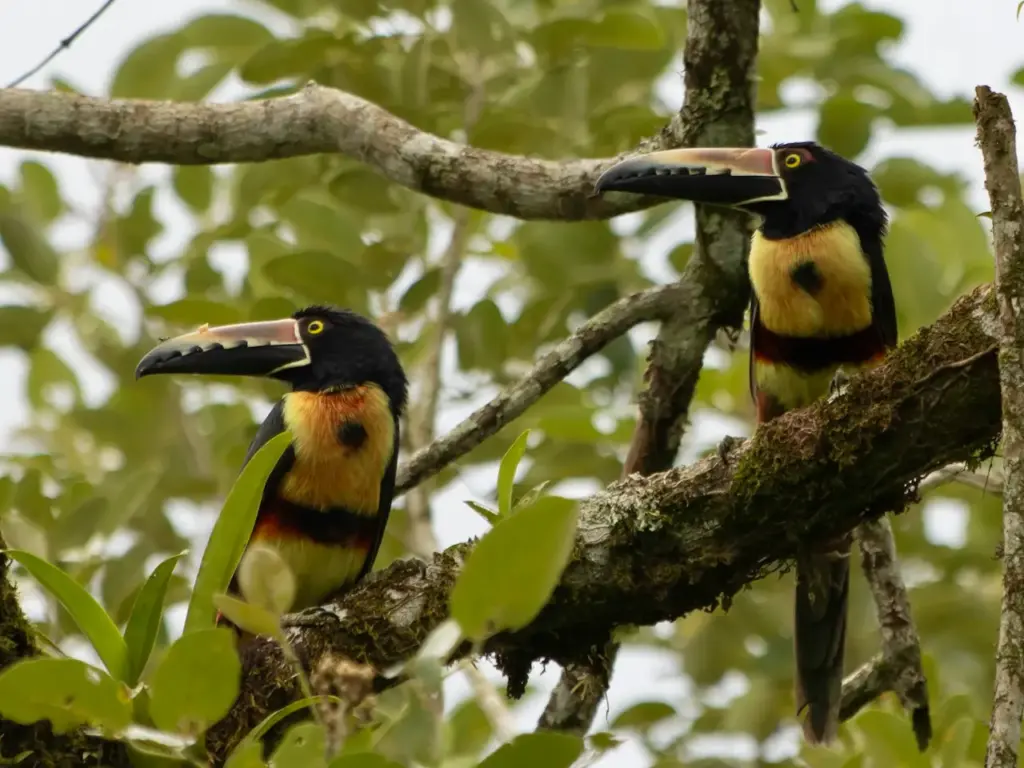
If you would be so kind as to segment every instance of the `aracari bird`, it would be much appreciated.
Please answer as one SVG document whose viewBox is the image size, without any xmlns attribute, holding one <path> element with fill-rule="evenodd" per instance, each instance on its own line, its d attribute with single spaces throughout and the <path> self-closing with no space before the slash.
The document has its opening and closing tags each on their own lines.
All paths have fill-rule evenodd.
<svg viewBox="0 0 1024 768">
<path fill-rule="evenodd" d="M 758 215 L 761 221 L 751 240 L 748 271 L 752 287 L 749 383 L 759 424 L 827 395 L 837 372 L 877 365 L 897 342 L 897 317 L 891 285 L 882 251 L 887 219 L 878 191 L 865 169 L 812 142 L 778 144 L 768 148 L 701 148 L 659 151 L 628 159 L 609 168 L 597 181 L 597 192 L 623 191 L 656 195 L 739 209 Z M 836 737 L 847 620 L 851 537 L 848 533 L 826 542 L 808 542 L 801 546 L 797 559 L 795 622 L 796 689 L 798 713 L 808 710 L 802 727 L 809 743 L 829 741 Z"/>
</svg>

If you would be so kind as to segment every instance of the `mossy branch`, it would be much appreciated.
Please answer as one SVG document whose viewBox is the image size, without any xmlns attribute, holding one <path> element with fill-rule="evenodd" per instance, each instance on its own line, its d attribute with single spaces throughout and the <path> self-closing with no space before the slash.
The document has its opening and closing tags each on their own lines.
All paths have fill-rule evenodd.
<svg viewBox="0 0 1024 768">
<path fill-rule="evenodd" d="M 792 559 L 799 541 L 834 536 L 915 500 L 918 479 L 954 461 L 975 462 L 991 454 L 999 435 L 1001 414 L 996 354 L 997 308 L 991 288 L 985 285 L 959 300 L 941 319 L 902 344 L 879 369 L 854 378 L 841 396 L 785 415 L 760 428 L 753 439 L 736 442 L 696 464 L 647 477 L 632 476 L 585 501 L 574 554 L 551 601 L 534 622 L 520 631 L 494 636 L 486 646 L 508 677 L 510 692 L 522 692 L 532 660 L 572 661 L 621 625 L 650 625 L 701 609 L 728 608 L 733 594 Z M 471 542 L 438 553 L 431 562 L 400 561 L 366 581 L 329 608 L 306 611 L 288 618 L 289 634 L 308 666 L 332 651 L 382 669 L 408 657 L 447 614 L 448 595 Z M 209 745 L 220 754 L 268 711 L 294 695 L 291 671 L 273 644 L 260 642 L 252 646 L 243 693 L 234 711 L 210 733 Z"/>
</svg>

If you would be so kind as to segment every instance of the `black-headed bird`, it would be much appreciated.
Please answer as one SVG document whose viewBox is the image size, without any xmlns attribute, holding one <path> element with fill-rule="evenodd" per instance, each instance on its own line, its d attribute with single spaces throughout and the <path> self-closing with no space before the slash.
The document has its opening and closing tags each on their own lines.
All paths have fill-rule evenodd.
<svg viewBox="0 0 1024 768">
<path fill-rule="evenodd" d="M 749 272 L 752 287 L 751 316 L 750 387 L 759 424 L 790 410 L 803 407 L 828 394 L 837 371 L 875 366 L 897 342 L 897 318 L 892 290 L 882 250 L 888 220 L 877 189 L 864 169 L 813 142 L 778 144 L 768 148 L 701 148 L 660 151 L 628 159 L 609 168 L 597 181 L 597 192 L 620 191 L 650 194 L 745 210 L 762 217 L 750 243 Z M 808 543 L 798 554 L 795 617 L 796 688 L 798 713 L 808 710 L 803 725 L 805 737 L 813 744 L 836 738 L 846 632 L 851 536 L 845 535 L 833 541 Z"/>
<path fill-rule="evenodd" d="M 371 570 L 383 538 L 394 494 L 399 441 L 399 424 L 407 396 L 408 380 L 392 345 L 380 327 L 354 312 L 325 306 L 311 306 L 286 319 L 209 327 L 162 342 L 143 357 L 136 370 L 136 377 L 158 374 L 189 374 L 263 376 L 289 383 L 292 389 L 272 408 L 248 448 L 244 464 L 268 441 L 288 428 L 293 438 L 267 480 L 250 541 L 273 548 L 290 568 L 295 579 L 295 593 L 289 611 L 317 605 L 336 592 L 355 583 Z M 228 591 L 239 593 L 237 570 Z"/>
</svg>

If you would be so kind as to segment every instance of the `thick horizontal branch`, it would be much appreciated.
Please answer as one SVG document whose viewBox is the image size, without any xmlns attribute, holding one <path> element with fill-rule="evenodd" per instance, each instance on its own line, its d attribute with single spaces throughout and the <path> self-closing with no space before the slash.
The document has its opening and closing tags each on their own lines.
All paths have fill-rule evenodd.
<svg viewBox="0 0 1024 768">
<path fill-rule="evenodd" d="M 618 300 L 595 315 L 538 360 L 528 373 L 473 413 L 451 431 L 417 452 L 400 466 L 396 486 L 397 493 L 406 491 L 439 472 L 453 461 L 469 452 L 523 413 L 588 358 L 639 323 L 666 318 L 679 303 L 698 302 L 701 288 L 693 284 L 680 282 L 646 290 Z"/>
<path fill-rule="evenodd" d="M 835 536 L 914 498 L 917 479 L 952 462 L 974 460 L 990 454 L 1000 429 L 1000 400 L 995 348 L 995 301 L 989 286 L 959 300 L 944 317 L 903 343 L 879 369 L 854 378 L 841 396 L 783 416 L 759 428 L 756 434 L 692 465 L 647 477 L 632 476 L 583 502 L 576 548 L 550 603 L 526 629 L 493 637 L 486 646 L 509 677 L 510 692 L 522 691 L 531 662 L 542 658 L 570 664 L 620 625 L 649 625 L 697 610 L 729 605 L 733 594 L 793 558 L 798 541 Z M 432 562 L 400 561 L 359 585 L 329 609 L 316 609 L 290 617 L 290 635 L 305 660 L 313 666 L 327 652 L 341 653 L 381 669 L 407 658 L 447 614 L 448 597 L 469 543 L 436 554 Z M 210 746 L 220 752 L 274 707 L 294 695 L 292 675 L 273 643 L 254 643 L 241 703 L 210 735 Z"/>
<path fill-rule="evenodd" d="M 391 181 L 432 196 L 479 209 L 526 219 L 584 220 L 608 218 L 655 204 L 660 199 L 618 193 L 600 197 L 591 196 L 595 179 L 614 158 L 553 161 L 473 148 L 420 130 L 381 107 L 352 94 L 311 83 L 289 96 L 233 103 L 209 103 L 103 99 L 62 92 L 40 92 L 21 89 L 0 89 L 0 146 L 56 152 L 129 163 L 160 163 L 187 165 L 258 162 L 321 153 L 338 153 L 366 163 Z M 651 150 L 673 145 L 674 125 L 646 143 Z"/>
</svg>

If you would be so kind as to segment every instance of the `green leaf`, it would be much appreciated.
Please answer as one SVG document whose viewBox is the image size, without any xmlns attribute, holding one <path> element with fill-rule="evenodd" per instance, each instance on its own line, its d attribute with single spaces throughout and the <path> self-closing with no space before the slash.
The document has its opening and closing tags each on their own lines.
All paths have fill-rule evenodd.
<svg viewBox="0 0 1024 768">
<path fill-rule="evenodd" d="M 235 633 L 226 627 L 193 631 L 180 637 L 167 651 L 153 675 L 150 684 L 150 698 L 149 711 L 155 725 L 166 731 L 196 735 L 228 713 L 238 693 L 241 676 L 241 665 L 235 647 Z"/>
<path fill-rule="evenodd" d="M 116 99 L 129 98 L 155 99 L 164 97 L 177 78 L 176 69 L 178 59 L 186 46 L 185 39 L 179 34 L 174 33 L 154 36 L 135 47 L 122 61 L 113 80 L 110 93 L 111 97 Z"/>
<path fill-rule="evenodd" d="M 847 158 L 853 158 L 860 154 L 868 145 L 874 120 L 877 114 L 877 109 L 858 100 L 851 94 L 845 92 L 834 95 L 824 102 L 820 108 L 817 138 L 819 142 Z"/>
<path fill-rule="evenodd" d="M 128 676 L 128 653 L 126 644 L 117 627 L 94 597 L 81 585 L 59 568 L 27 552 L 20 550 L 5 550 L 6 555 L 19 563 L 49 592 L 55 597 L 68 612 L 78 627 L 87 638 L 111 675 L 118 680 L 125 681 Z"/>
<path fill-rule="evenodd" d="M 677 714 L 674 708 L 665 702 L 641 702 L 630 707 L 618 715 L 611 724 L 612 729 L 629 728 L 644 732 L 654 725 Z"/>
<path fill-rule="evenodd" d="M 559 497 L 546 497 L 497 523 L 477 544 L 469 556 L 456 582 L 450 598 L 451 616 L 459 623 L 467 637 L 479 640 L 504 629 L 514 630 L 528 624 L 539 612 L 549 598 L 571 554 L 575 534 L 578 512 L 576 501 Z"/>
<path fill-rule="evenodd" d="M 262 758 L 263 754 L 263 746 L 257 741 L 242 740 L 231 753 L 226 762 L 224 768 L 264 768 L 266 765 Z"/>
<path fill-rule="evenodd" d="M 499 521 L 501 516 L 498 513 L 483 505 L 471 500 L 465 500 L 465 502 L 472 510 L 476 512 L 488 522 L 493 525 Z"/>
<path fill-rule="evenodd" d="M 0 346 L 15 346 L 27 351 L 31 350 L 38 345 L 43 332 L 53 316 L 52 311 L 28 306 L 13 306 L 0 306 Z"/>
<path fill-rule="evenodd" d="M 520 509 L 530 506 L 542 497 L 551 482 L 550 480 L 546 480 L 533 487 L 521 496 L 519 500 L 513 505 L 512 514 Z"/>
<path fill-rule="evenodd" d="M 262 273 L 275 287 L 293 290 L 301 296 L 316 301 L 327 301 L 338 304 L 352 304 L 357 295 L 362 293 L 360 271 L 356 265 L 331 253 L 323 251 L 303 251 L 273 258 L 263 265 Z"/>
<path fill-rule="evenodd" d="M 34 226 L 15 206 L 0 206 L 0 240 L 8 252 L 14 266 L 35 282 L 47 286 L 55 285 L 59 272 L 59 257 L 38 227 Z"/>
<path fill-rule="evenodd" d="M 138 682 L 146 665 L 160 629 L 167 590 L 177 563 L 187 552 L 181 552 L 162 561 L 153 571 L 137 595 L 123 634 L 128 654 L 128 669 L 126 682 L 132 687 Z"/>
<path fill-rule="evenodd" d="M 661 48 L 667 43 L 663 28 L 654 19 L 647 15 L 633 10 L 616 9 L 607 11 L 597 22 L 588 27 L 584 39 L 590 46 L 612 48 L 623 50 L 656 50 Z"/>
<path fill-rule="evenodd" d="M 382 755 L 369 752 L 365 752 L 338 756 L 330 762 L 329 768 L 403 768 L 400 764 Z"/>
<path fill-rule="evenodd" d="M 22 200 L 33 216 L 42 222 L 49 224 L 64 212 L 64 203 L 60 195 L 59 187 L 55 177 L 47 166 L 36 161 L 26 160 L 20 166 L 21 179 L 20 190 Z"/>
<path fill-rule="evenodd" d="M 226 594 L 219 594 L 214 596 L 213 605 L 230 621 L 238 627 L 253 634 L 277 638 L 281 631 L 278 616 L 265 608 L 233 597 Z"/>
<path fill-rule="evenodd" d="M 503 745 L 479 764 L 477 768 L 521 768 L 526 765 L 536 768 L 569 768 L 582 752 L 584 745 L 582 739 L 572 735 L 550 732 L 519 734 L 511 741 Z"/>
<path fill-rule="evenodd" d="M 526 451 L 530 430 L 526 430 L 519 435 L 503 456 L 499 468 L 497 484 L 497 498 L 499 515 L 504 517 L 510 514 L 512 510 L 512 497 L 516 472 L 519 464 Z"/>
<path fill-rule="evenodd" d="M 72 369 L 61 357 L 51 350 L 37 344 L 31 351 L 29 355 L 30 364 L 26 389 L 26 393 L 32 406 L 37 409 L 43 409 L 52 404 L 56 407 L 56 402 L 49 396 L 56 388 L 64 386 L 69 387 L 74 396 L 73 404 L 77 403 L 80 396 L 80 389 L 77 377 Z M 3 323 L 4 308 L 0 308 L 0 327 Z"/>
<path fill-rule="evenodd" d="M 441 269 L 435 267 L 428 270 L 406 290 L 399 302 L 398 311 L 404 314 L 410 314 L 423 310 L 429 300 L 438 292 L 441 281 Z"/>
<path fill-rule="evenodd" d="M 275 548 L 258 542 L 251 544 L 246 548 L 236 573 L 241 593 L 247 602 L 268 612 L 273 616 L 279 617 L 288 611 L 293 604 L 296 592 L 296 582 L 294 574 L 284 559 Z"/>
<path fill-rule="evenodd" d="M 239 64 L 254 52 L 275 39 L 273 35 L 260 23 L 250 18 L 231 14 L 208 14 L 195 19 L 190 22 L 181 29 L 181 34 L 190 47 L 211 49 L 220 59 Z"/>
<path fill-rule="evenodd" d="M 196 213 L 204 213 L 212 203 L 214 174 L 209 166 L 196 165 L 194 166 L 178 166 L 174 168 L 173 177 L 173 186 L 178 196 L 184 202 Z"/>
<path fill-rule="evenodd" d="M 246 735 L 234 752 L 241 750 L 246 744 L 257 744 L 272 728 L 291 714 L 307 708 L 321 701 L 330 701 L 341 702 L 334 696 L 315 696 L 313 697 L 306 697 L 290 703 L 267 716 Z"/>
<path fill-rule="evenodd" d="M 64 732 L 83 725 L 98 727 L 109 733 L 117 733 L 132 723 L 132 705 L 128 690 L 105 673 L 77 659 L 34 658 L 15 662 L 0 672 L 0 713 L 5 718 L 26 725 L 42 720 L 49 720 L 55 732 Z"/>
<path fill-rule="evenodd" d="M 175 325 L 188 326 L 195 326 L 205 323 L 213 325 L 231 324 L 243 321 L 244 317 L 240 309 L 233 305 L 200 298 L 183 298 L 168 304 L 148 307 L 147 316 L 160 318 Z"/>
<path fill-rule="evenodd" d="M 215 622 L 214 596 L 225 592 L 232 576 L 240 561 L 252 531 L 265 484 L 270 474 L 291 441 L 291 433 L 287 431 L 268 440 L 246 465 L 231 490 L 215 523 L 200 565 L 184 624 L 184 633 L 207 629 Z"/>
<path fill-rule="evenodd" d="M 296 766 L 315 768 L 326 765 L 325 755 L 326 737 L 322 726 L 316 723 L 306 722 L 294 726 L 286 733 L 280 745 L 275 751 L 270 761 L 271 768 L 292 768 Z"/>
</svg>

